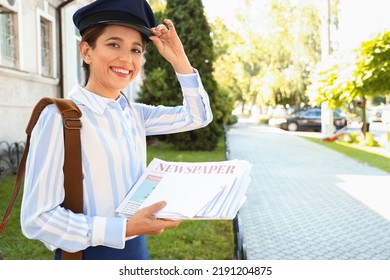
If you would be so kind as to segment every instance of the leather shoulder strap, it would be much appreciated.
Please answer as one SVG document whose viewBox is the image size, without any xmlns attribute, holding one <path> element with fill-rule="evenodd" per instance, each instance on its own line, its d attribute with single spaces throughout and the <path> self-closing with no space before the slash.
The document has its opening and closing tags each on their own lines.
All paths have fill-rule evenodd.
<svg viewBox="0 0 390 280">
<path fill-rule="evenodd" d="M 72 101 L 65 99 L 54 99 L 53 102 L 57 107 L 61 113 L 63 118 L 64 140 L 64 165 L 63 169 L 64 175 L 64 179 L 65 197 L 62 206 L 76 213 L 83 213 L 83 197 L 82 174 L 81 142 L 80 137 L 81 122 L 79 118 L 81 117 L 81 112 L 77 106 Z M 78 251 L 72 253 L 62 250 L 61 256 L 63 260 L 82 260 L 82 251 Z"/>
<path fill-rule="evenodd" d="M 45 97 L 38 102 L 34 108 L 28 124 L 26 128 L 27 138 L 24 152 L 18 167 L 15 184 L 9 203 L 0 226 L 0 238 L 5 230 L 20 189 L 24 177 L 26 160 L 29 150 L 31 134 L 33 129 L 37 122 L 41 113 L 47 105 L 54 103 L 63 117 L 65 154 L 64 163 L 64 178 L 65 198 L 63 204 L 64 207 L 71 210 L 76 213 L 81 213 L 83 209 L 82 168 L 81 167 L 81 150 L 80 133 L 81 123 L 80 118 L 82 114 L 76 104 L 70 100 L 59 98 L 51 98 Z M 81 259 L 81 252 L 71 253 L 67 253 L 65 259 Z"/>
<path fill-rule="evenodd" d="M 64 140 L 64 168 L 63 166 L 64 176 L 65 198 L 62 206 L 76 213 L 83 213 L 82 173 L 81 148 L 80 136 L 81 122 L 79 118 L 81 117 L 81 112 L 75 103 L 67 99 L 53 99 L 53 103 L 57 106 L 63 118 Z"/>
</svg>

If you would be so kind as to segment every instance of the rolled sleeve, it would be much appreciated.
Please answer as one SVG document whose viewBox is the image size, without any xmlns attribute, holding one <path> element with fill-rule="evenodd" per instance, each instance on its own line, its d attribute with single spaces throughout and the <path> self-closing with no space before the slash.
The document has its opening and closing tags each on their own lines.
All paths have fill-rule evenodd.
<svg viewBox="0 0 390 280">
<path fill-rule="evenodd" d="M 97 246 L 101 245 L 110 247 L 114 248 L 123 249 L 125 245 L 125 235 L 124 233 L 126 229 L 126 219 L 122 218 L 114 218 L 95 217 L 93 220 L 92 246 Z"/>
<path fill-rule="evenodd" d="M 197 70 L 195 68 L 193 74 L 187 74 L 183 75 L 183 74 L 176 73 L 176 75 L 180 84 L 182 88 L 198 88 L 199 86 L 199 75 Z"/>
</svg>

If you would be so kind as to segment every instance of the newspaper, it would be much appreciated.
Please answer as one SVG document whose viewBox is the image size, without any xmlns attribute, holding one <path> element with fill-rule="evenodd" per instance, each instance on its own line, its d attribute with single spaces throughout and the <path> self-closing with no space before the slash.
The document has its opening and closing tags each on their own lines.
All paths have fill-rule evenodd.
<svg viewBox="0 0 390 280">
<path fill-rule="evenodd" d="M 245 194 L 250 182 L 250 173 L 252 164 L 244 160 L 232 160 L 217 162 L 170 162 L 155 158 L 150 163 L 146 170 L 134 186 L 129 192 L 116 210 L 119 216 L 130 217 L 139 210 L 152 204 L 159 201 L 165 200 L 168 204 L 162 210 L 155 213 L 156 218 L 177 219 L 234 219 L 237 213 L 246 200 Z"/>
</svg>

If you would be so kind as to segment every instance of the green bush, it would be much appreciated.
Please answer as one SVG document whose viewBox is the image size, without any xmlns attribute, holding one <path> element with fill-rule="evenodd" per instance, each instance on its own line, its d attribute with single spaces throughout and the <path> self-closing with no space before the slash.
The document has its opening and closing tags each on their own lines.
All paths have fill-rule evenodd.
<svg viewBox="0 0 390 280">
<path fill-rule="evenodd" d="M 260 125 L 261 124 L 268 124 L 269 122 L 269 117 L 260 117 L 258 121 Z"/>
<path fill-rule="evenodd" d="M 228 118 L 227 125 L 232 125 L 238 122 L 238 117 L 236 115 L 232 115 Z"/>
<path fill-rule="evenodd" d="M 360 142 L 359 134 L 357 133 L 351 133 L 347 134 L 344 138 L 344 142 L 346 142 L 350 144 L 359 144 Z"/>
<path fill-rule="evenodd" d="M 229 96 L 229 92 L 222 89 L 216 82 L 213 76 L 213 65 L 215 58 L 212 39 L 210 35 L 211 31 L 209 24 L 205 15 L 203 6 L 201 0 L 182 1 L 178 0 L 168 0 L 164 11 L 156 13 L 156 17 L 160 23 L 163 18 L 170 18 L 175 24 L 175 28 L 180 37 L 189 60 L 192 66 L 198 70 L 201 76 L 203 85 L 210 98 L 210 103 L 213 116 L 213 121 L 205 128 L 187 132 L 171 134 L 163 138 L 166 142 L 173 143 L 176 150 L 211 151 L 216 148 L 219 139 L 223 134 L 223 125 L 232 111 L 233 101 Z M 141 92 L 137 101 L 146 104 L 155 105 L 176 106 L 183 103 L 183 97 L 180 93 L 180 86 L 176 76 L 172 70 L 172 66 L 160 56 L 154 47 L 148 48 L 145 57 L 146 61 L 144 69 L 146 78 L 141 89 Z M 193 20 L 189 21 L 185 20 L 190 16 Z"/>
<path fill-rule="evenodd" d="M 374 135 L 372 133 L 368 133 L 367 131 L 365 138 L 366 139 L 364 139 L 362 134 L 358 133 L 350 133 L 345 136 L 342 141 L 343 142 L 350 144 L 362 145 L 370 147 L 381 147 L 380 143 L 376 140 Z"/>
<path fill-rule="evenodd" d="M 364 146 L 373 147 L 381 147 L 381 146 L 378 141 L 377 141 L 372 133 L 366 133 L 366 136 Z"/>
</svg>

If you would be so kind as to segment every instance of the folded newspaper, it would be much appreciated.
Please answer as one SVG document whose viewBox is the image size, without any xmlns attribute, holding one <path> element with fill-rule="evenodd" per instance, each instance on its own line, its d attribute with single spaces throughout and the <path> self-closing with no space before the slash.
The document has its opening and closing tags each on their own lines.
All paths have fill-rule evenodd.
<svg viewBox="0 0 390 280">
<path fill-rule="evenodd" d="M 131 217 L 135 212 L 156 202 L 164 200 L 168 203 L 162 210 L 155 213 L 156 218 L 177 219 L 234 219 L 239 210 L 246 200 L 245 194 L 250 182 L 250 173 L 252 164 L 244 160 L 232 160 L 217 162 L 169 162 L 154 158 L 149 165 L 146 170 L 118 207 L 116 210 L 119 216 Z"/>
</svg>

